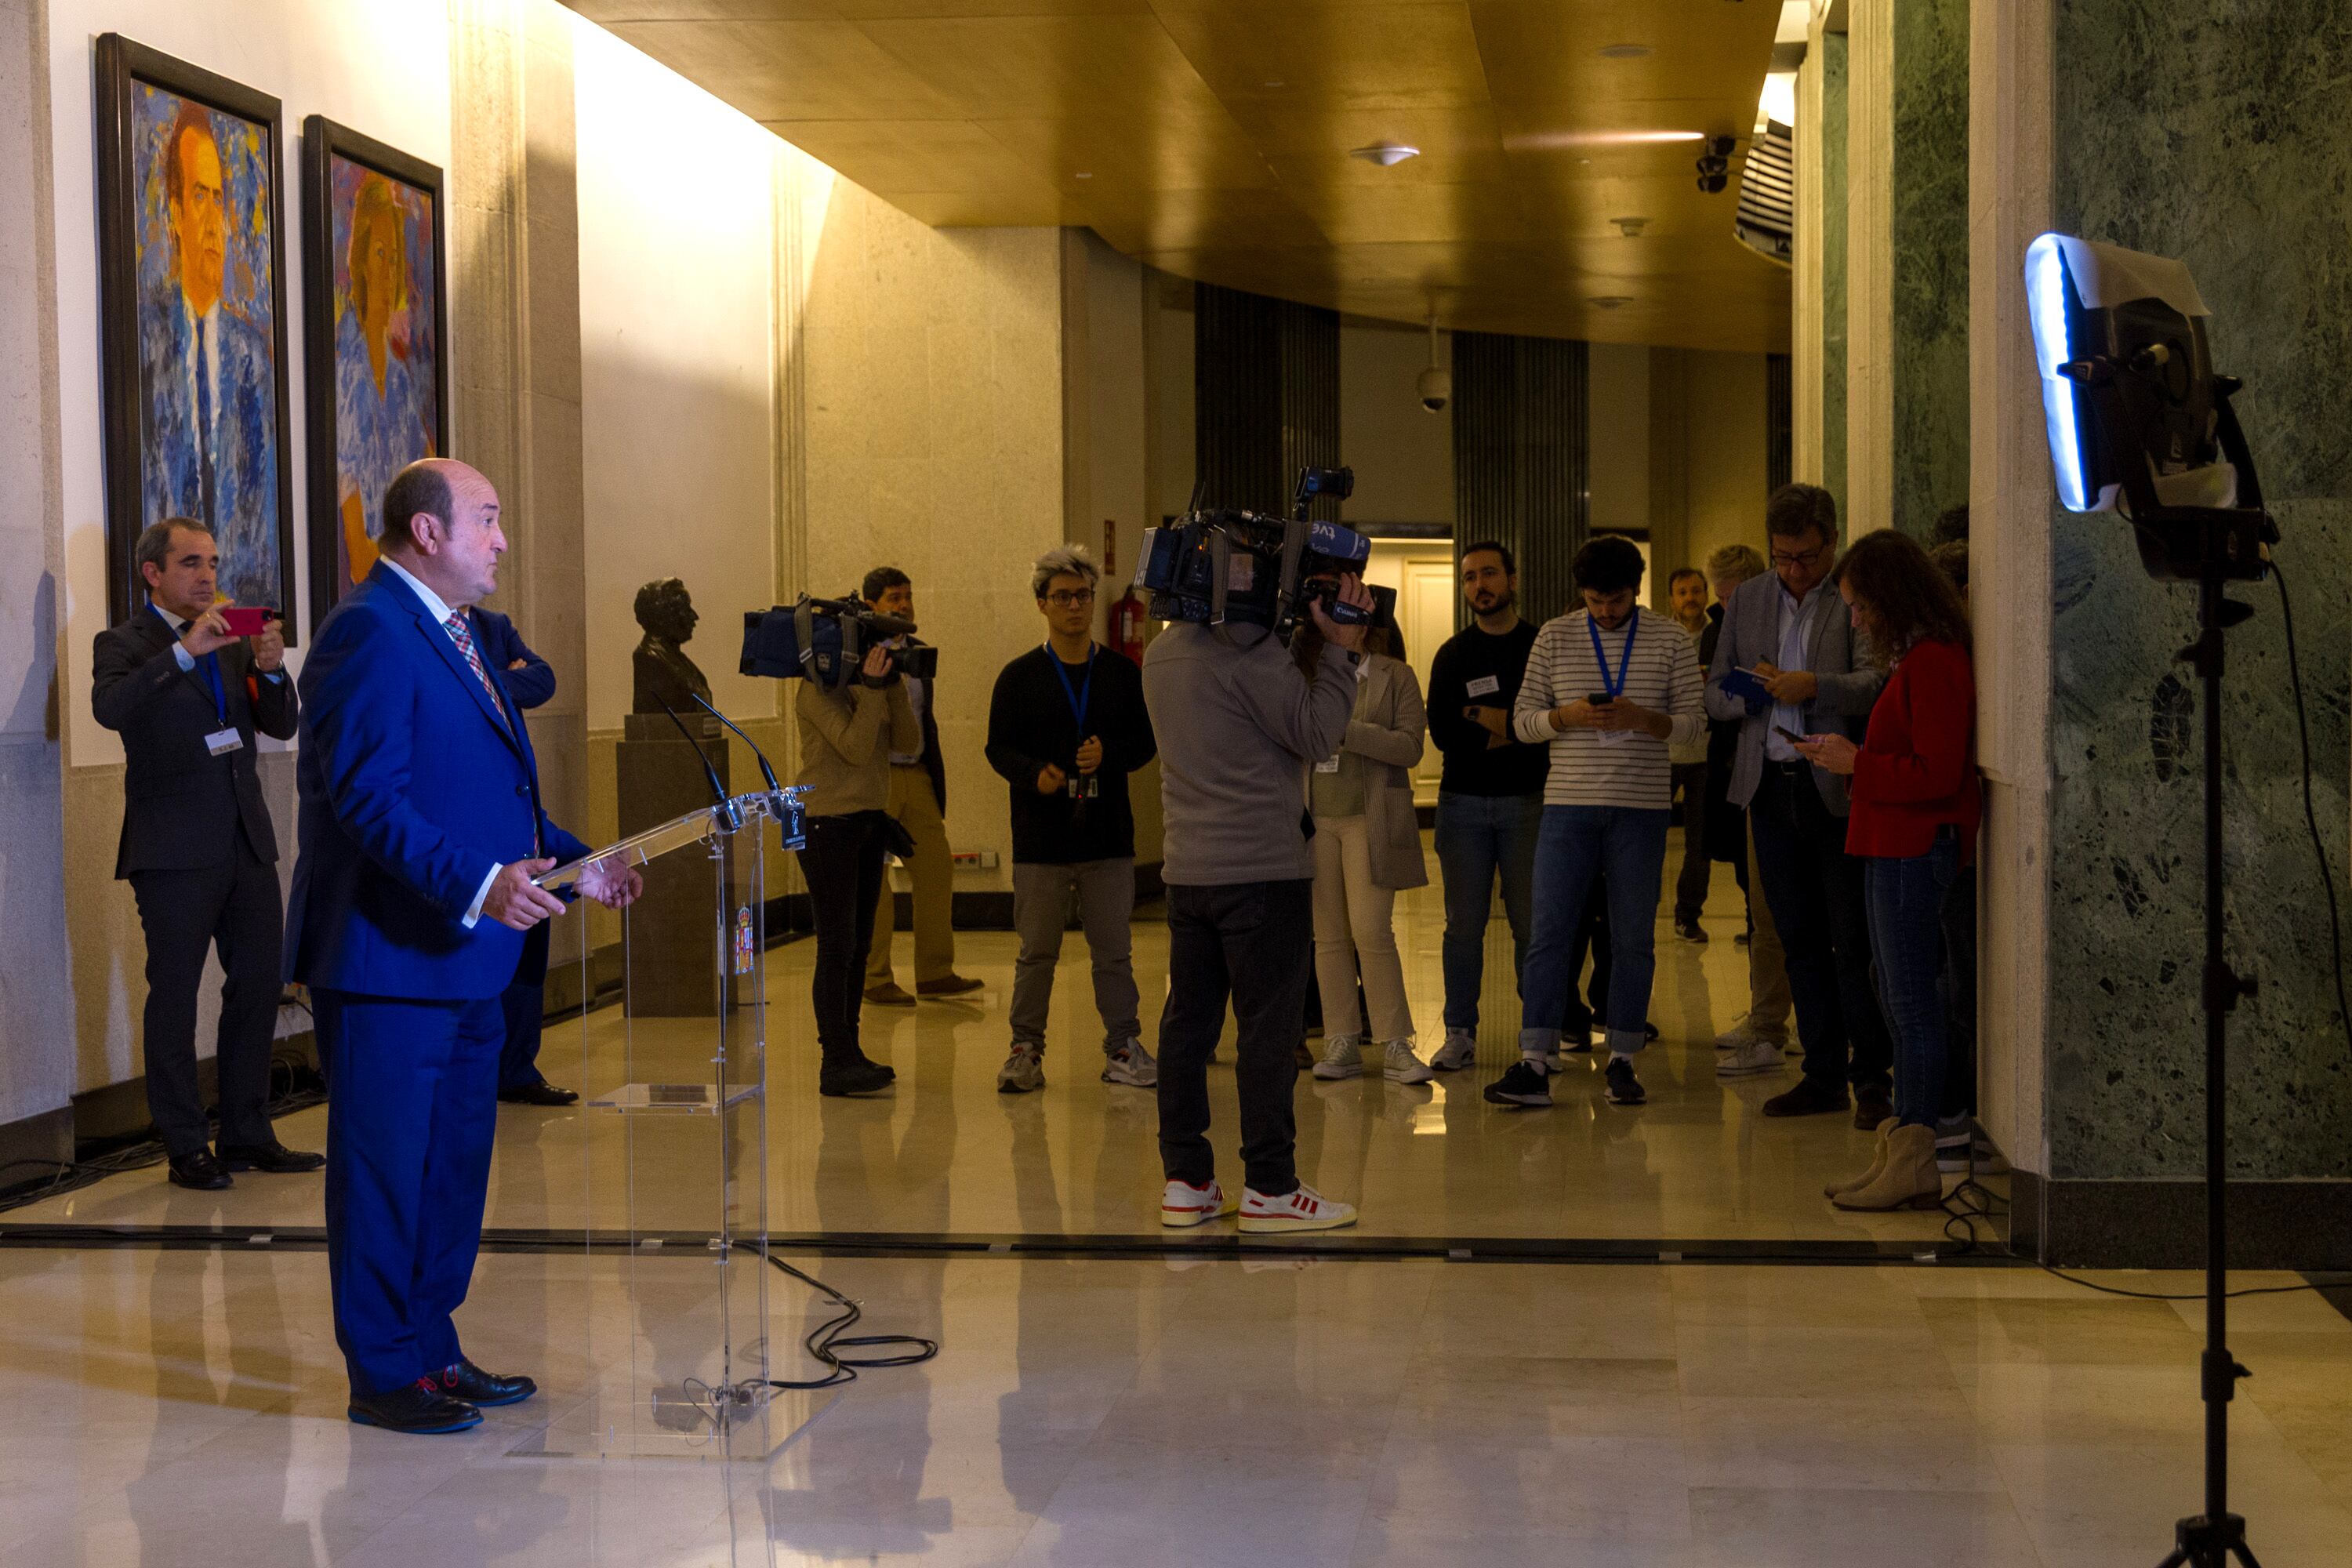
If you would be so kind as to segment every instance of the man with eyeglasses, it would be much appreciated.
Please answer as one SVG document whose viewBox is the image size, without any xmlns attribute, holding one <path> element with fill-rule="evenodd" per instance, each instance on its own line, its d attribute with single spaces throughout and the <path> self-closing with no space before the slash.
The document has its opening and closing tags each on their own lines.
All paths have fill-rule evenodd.
<svg viewBox="0 0 2352 1568">
<path fill-rule="evenodd" d="M 1828 580 L 1836 555 L 1837 522 L 1834 498 L 1818 486 L 1791 483 L 1769 499 L 1766 517 L 1772 572 L 1740 584 L 1728 599 L 1705 694 L 1710 717 L 1740 724 L 1727 796 L 1748 811 L 1765 898 L 1782 942 L 1803 1056 L 1803 1076 L 1796 1086 L 1763 1104 L 1767 1116 L 1790 1116 L 1843 1111 L 1852 1086 L 1855 1127 L 1868 1131 L 1891 1115 L 1891 1045 L 1873 984 L 1861 860 L 1845 853 L 1846 782 L 1808 763 L 1790 742 L 1790 735 L 1839 734 L 1858 742 L 1885 677 L 1866 643 L 1853 633 L 1841 596 Z"/>
<path fill-rule="evenodd" d="M 1013 849 L 1013 916 L 1020 942 L 1011 1006 L 1012 1047 L 997 1081 L 1002 1093 L 1028 1093 L 1045 1087 L 1042 1065 L 1054 979 L 1071 896 L 1075 891 L 1091 959 L 1095 1001 L 1104 1026 L 1102 1081 L 1148 1089 L 1158 1083 L 1157 1065 L 1140 1040 L 1138 987 L 1132 974 L 1130 926 L 1134 900 L 1134 827 L 1127 776 L 1152 760 L 1155 742 L 1136 665 L 1092 638 L 1098 572 L 1082 548 L 1058 546 L 1041 556 L 1033 567 L 1033 592 L 1046 626 L 1046 642 L 1012 660 L 998 676 L 991 705 L 985 755 L 1010 786 Z"/>
</svg>

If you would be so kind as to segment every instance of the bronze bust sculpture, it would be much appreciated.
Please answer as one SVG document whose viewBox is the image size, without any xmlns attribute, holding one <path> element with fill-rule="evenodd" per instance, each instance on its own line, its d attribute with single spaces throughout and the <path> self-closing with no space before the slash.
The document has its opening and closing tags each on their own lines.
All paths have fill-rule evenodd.
<svg viewBox="0 0 2352 1568">
<path fill-rule="evenodd" d="M 709 700 L 710 689 L 707 678 L 681 647 L 692 636 L 699 617 L 681 580 L 672 577 L 647 583 L 635 594 L 635 615 L 645 634 L 633 654 L 635 713 L 659 714 L 664 703 L 691 722 L 702 713 L 695 699 Z"/>
</svg>

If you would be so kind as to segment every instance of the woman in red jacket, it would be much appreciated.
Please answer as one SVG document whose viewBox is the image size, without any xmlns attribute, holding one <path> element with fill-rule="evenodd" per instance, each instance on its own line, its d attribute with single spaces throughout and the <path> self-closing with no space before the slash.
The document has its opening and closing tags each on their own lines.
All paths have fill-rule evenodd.
<svg viewBox="0 0 2352 1568">
<path fill-rule="evenodd" d="M 1856 627 L 1893 667 L 1859 749 L 1842 735 L 1813 736 L 1798 747 L 1816 766 L 1852 776 L 1847 852 L 1865 858 L 1866 907 L 1882 1005 L 1895 1041 L 1895 1116 L 1882 1126 L 1874 1164 L 1862 1177 L 1830 1188 L 1833 1202 L 1851 1210 L 1936 1205 L 1943 1195 L 1936 1152 L 1936 1127 L 1948 1064 L 1948 1022 L 1939 986 L 1944 951 L 1940 915 L 1946 893 L 1972 854 L 1980 805 L 1974 747 L 1975 700 L 1967 613 L 1956 591 L 1917 542 L 1891 529 L 1858 539 L 1832 573 Z"/>
</svg>

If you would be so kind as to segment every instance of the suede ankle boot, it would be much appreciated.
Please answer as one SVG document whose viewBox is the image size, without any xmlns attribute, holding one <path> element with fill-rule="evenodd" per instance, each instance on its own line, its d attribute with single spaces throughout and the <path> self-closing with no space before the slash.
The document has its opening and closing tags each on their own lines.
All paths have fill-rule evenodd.
<svg viewBox="0 0 2352 1568">
<path fill-rule="evenodd" d="M 1865 1172 L 1858 1176 L 1825 1184 L 1824 1196 L 1834 1200 L 1845 1193 L 1861 1190 L 1875 1181 L 1885 1167 L 1888 1139 L 1897 1121 L 1891 1115 L 1881 1121 L 1875 1131 L 1872 1161 Z"/>
<path fill-rule="evenodd" d="M 1888 1138 L 1885 1165 L 1874 1181 L 1866 1187 L 1843 1194 L 1832 1200 L 1839 1208 L 1853 1210 L 1889 1210 L 1903 1207 L 1932 1208 L 1942 1201 L 1942 1180 L 1936 1158 L 1934 1127 L 1911 1123 L 1895 1128 Z"/>
</svg>

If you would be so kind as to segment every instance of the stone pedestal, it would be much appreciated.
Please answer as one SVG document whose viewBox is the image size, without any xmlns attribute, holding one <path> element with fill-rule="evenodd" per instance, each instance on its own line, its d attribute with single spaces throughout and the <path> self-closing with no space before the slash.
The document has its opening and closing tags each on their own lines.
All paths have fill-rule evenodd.
<svg viewBox="0 0 2352 1568">
<path fill-rule="evenodd" d="M 713 863 L 700 848 L 679 849 L 644 867 L 645 892 L 629 911 L 625 995 L 628 1013 L 646 1016 L 713 1016 L 716 1010 L 714 973 L 720 956 Z M 618 826 L 625 837 L 711 804 L 711 789 L 700 758 L 666 715 L 631 714 L 617 749 Z M 705 739 L 702 747 L 726 787 L 730 773 L 728 749 L 718 740 Z"/>
</svg>

